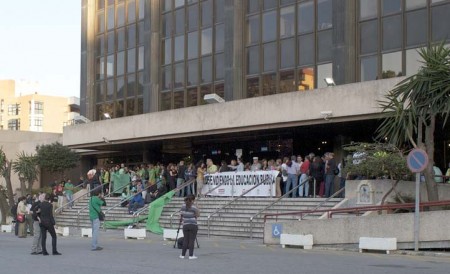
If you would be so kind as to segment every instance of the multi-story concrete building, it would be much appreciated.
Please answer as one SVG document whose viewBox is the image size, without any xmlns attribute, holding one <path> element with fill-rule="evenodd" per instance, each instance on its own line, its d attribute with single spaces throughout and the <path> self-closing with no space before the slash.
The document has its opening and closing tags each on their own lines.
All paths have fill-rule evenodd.
<svg viewBox="0 0 450 274">
<path fill-rule="evenodd" d="M 441 0 L 160 0 L 84 0 L 82 6 L 81 90 L 80 101 L 81 113 L 92 121 L 102 120 L 106 112 L 113 120 L 70 127 L 64 135 L 64 143 L 72 147 L 98 150 L 91 159 L 121 157 L 130 163 L 145 160 L 165 160 L 174 152 L 196 158 L 209 157 L 227 159 L 234 156 L 236 149 L 243 149 L 243 156 L 277 157 L 282 155 L 333 150 L 350 141 L 371 141 L 380 116 L 377 101 L 403 77 L 414 74 L 420 66 L 418 48 L 449 39 L 450 33 L 450 1 Z M 437 142 L 442 148 L 436 158 L 442 164 L 448 161 L 448 134 L 437 133 Z M 224 98 L 227 103 L 205 106 L 204 96 L 214 93 Z"/>
<path fill-rule="evenodd" d="M 64 97 L 50 96 L 34 93 L 26 95 L 16 95 L 16 88 L 14 80 L 0 80 L 0 128 L 3 130 L 15 130 L 41 132 L 62 133 L 64 125 L 70 124 L 74 117 L 79 115 L 79 98 L 73 97 L 68 98 Z"/>
</svg>

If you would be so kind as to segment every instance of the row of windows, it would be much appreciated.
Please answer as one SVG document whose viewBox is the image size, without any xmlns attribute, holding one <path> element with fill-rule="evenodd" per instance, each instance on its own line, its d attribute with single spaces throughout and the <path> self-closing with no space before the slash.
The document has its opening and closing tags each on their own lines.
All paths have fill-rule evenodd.
<svg viewBox="0 0 450 274">
<path fill-rule="evenodd" d="M 11 130 L 20 130 L 20 119 L 12 119 L 8 120 L 8 129 Z"/>
<path fill-rule="evenodd" d="M 121 100 L 127 98 L 139 96 L 143 96 L 143 73 L 138 73 L 137 76 L 138 78 L 136 82 L 136 74 L 130 74 L 125 76 L 117 77 L 116 79 L 112 78 L 105 81 L 100 81 L 96 83 L 96 102 L 102 102 L 116 100 Z"/>
<path fill-rule="evenodd" d="M 394 14 L 398 14 L 404 10 L 408 11 L 411 10 L 423 8 L 427 6 L 428 0 L 381 0 L 359 0 L 359 16 L 360 20 L 370 19 L 379 16 L 386 16 Z M 438 4 L 449 0 L 431 0 L 431 5 Z"/>
<path fill-rule="evenodd" d="M 96 105 L 96 112 L 95 110 L 96 115 L 95 119 L 100 120 L 104 119 L 106 113 L 113 118 L 117 118 L 127 116 L 137 115 L 143 113 L 143 100 L 142 96 L 137 98 L 128 98 L 124 100 L 120 100 L 112 102 L 101 103 Z"/>
<path fill-rule="evenodd" d="M 145 9 L 145 0 L 134 0 L 120 1 L 114 6 L 114 2 L 105 9 L 104 5 L 104 1 L 98 0 L 98 8 L 96 20 L 96 33 L 104 33 L 106 25 L 106 30 L 111 30 L 115 28 L 124 26 L 127 24 L 132 24 L 144 19 Z"/>
</svg>

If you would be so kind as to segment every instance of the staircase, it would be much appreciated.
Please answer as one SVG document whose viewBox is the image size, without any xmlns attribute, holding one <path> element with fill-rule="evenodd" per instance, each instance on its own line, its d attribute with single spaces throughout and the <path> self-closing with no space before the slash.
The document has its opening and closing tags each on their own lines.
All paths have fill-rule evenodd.
<svg viewBox="0 0 450 274">
<path fill-rule="evenodd" d="M 210 236 L 235 237 L 250 237 L 250 218 L 260 210 L 274 201 L 277 198 L 241 198 L 214 215 L 210 220 Z M 326 199 L 323 198 L 287 198 L 280 201 L 254 219 L 253 222 L 253 238 L 263 238 L 264 213 L 278 213 L 307 210 L 315 207 Z M 207 217 L 219 208 L 229 202 L 233 198 L 211 197 L 207 197 L 196 202 L 200 210 L 200 216 L 198 220 L 199 230 L 199 235 L 208 235 Z M 173 197 L 172 202 L 165 206 L 160 219 L 161 227 L 178 229 L 179 219 L 178 215 L 174 216 L 172 222 L 172 228 L 170 222 L 170 215 L 181 208 L 184 202 L 182 198 Z M 60 214 L 56 216 L 56 221 L 59 226 L 77 226 L 77 211 L 87 205 L 88 199 L 81 199 L 79 203 L 75 205 L 73 209 L 66 209 Z M 117 207 L 106 214 L 106 220 L 121 220 L 133 218 L 127 213 L 127 208 Z M 90 227 L 90 223 L 87 209 L 80 214 L 80 227 Z M 318 209 L 325 209 L 334 207 L 342 199 L 332 199 Z M 120 202 L 120 198 L 107 198 L 107 209 Z M 277 220 L 289 220 L 296 219 L 299 217 L 287 216 L 280 216 Z M 305 219 L 314 219 L 320 217 L 322 213 L 308 215 Z M 148 211 L 144 211 L 142 215 L 146 215 Z"/>
</svg>

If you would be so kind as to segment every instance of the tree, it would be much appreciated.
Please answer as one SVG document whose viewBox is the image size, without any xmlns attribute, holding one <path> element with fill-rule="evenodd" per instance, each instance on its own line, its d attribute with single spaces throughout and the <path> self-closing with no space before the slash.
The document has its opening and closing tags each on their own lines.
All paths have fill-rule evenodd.
<svg viewBox="0 0 450 274">
<path fill-rule="evenodd" d="M 14 204 L 13 192 L 11 180 L 11 171 L 12 163 L 8 160 L 4 151 L 0 147 L 0 176 L 4 178 L 6 183 L 6 190 L 2 187 L 0 187 L 0 208 L 2 216 L 1 222 L 3 225 L 6 221 L 6 217 L 9 213 Z"/>
<path fill-rule="evenodd" d="M 36 150 L 37 154 L 36 155 L 37 163 L 41 169 L 46 170 L 53 173 L 57 173 L 60 175 L 60 179 L 64 179 L 64 172 L 68 169 L 76 167 L 79 161 L 79 156 L 69 148 L 65 147 L 59 142 L 57 142 L 47 145 L 37 146 Z"/>
<path fill-rule="evenodd" d="M 450 50 L 442 43 L 439 45 L 423 48 L 418 51 L 422 59 L 423 64 L 420 70 L 414 75 L 405 79 L 398 84 L 385 96 L 385 100 L 379 102 L 385 116 L 383 121 L 378 129 L 378 138 L 383 138 L 387 137 L 390 142 L 400 147 L 409 142 L 413 147 L 422 149 L 427 152 L 429 159 L 429 163 L 424 172 L 429 201 L 436 201 L 439 199 L 437 185 L 434 179 L 433 171 L 434 159 L 434 135 L 436 124 L 436 119 L 441 118 L 445 127 L 450 113 Z"/>
<path fill-rule="evenodd" d="M 17 155 L 18 159 L 14 161 L 12 167 L 14 172 L 18 174 L 20 183 L 21 183 L 21 187 L 22 193 L 31 193 L 32 188 L 33 184 L 38 178 L 39 172 L 37 166 L 37 160 L 36 156 L 26 154 L 23 150 Z"/>
</svg>

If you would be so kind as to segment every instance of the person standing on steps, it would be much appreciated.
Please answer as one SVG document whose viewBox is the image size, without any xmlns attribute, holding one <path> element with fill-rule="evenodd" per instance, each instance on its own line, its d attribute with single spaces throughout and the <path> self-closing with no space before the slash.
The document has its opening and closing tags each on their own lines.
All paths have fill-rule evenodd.
<svg viewBox="0 0 450 274">
<path fill-rule="evenodd" d="M 42 245 L 42 253 L 45 257 L 50 254 L 47 252 L 46 245 L 47 231 L 49 232 L 52 238 L 52 255 L 62 255 L 57 250 L 57 238 L 54 226 L 55 224 L 55 220 L 53 214 L 53 206 L 50 202 L 50 195 L 45 193 L 45 197 L 43 201 L 39 206 L 37 210 L 38 214 L 37 215 L 38 220 L 40 224 Z"/>
<path fill-rule="evenodd" d="M 102 247 L 98 246 L 98 238 L 100 226 L 100 218 L 101 206 L 106 206 L 106 203 L 101 193 L 101 189 L 96 189 L 98 190 L 93 191 L 92 195 L 89 201 L 89 214 L 91 222 L 92 228 L 92 237 L 91 250 L 94 251 L 99 251 L 103 249 Z M 90 176 L 88 172 L 88 177 Z"/>
<path fill-rule="evenodd" d="M 185 203 L 180 210 L 182 219 L 184 240 L 183 241 L 182 253 L 180 256 L 181 260 L 185 258 L 186 252 L 189 248 L 189 259 L 198 259 L 194 254 L 194 245 L 197 235 L 198 227 L 197 223 L 197 219 L 200 214 L 198 208 L 194 204 L 195 196 L 188 195 L 185 199 Z"/>
</svg>

